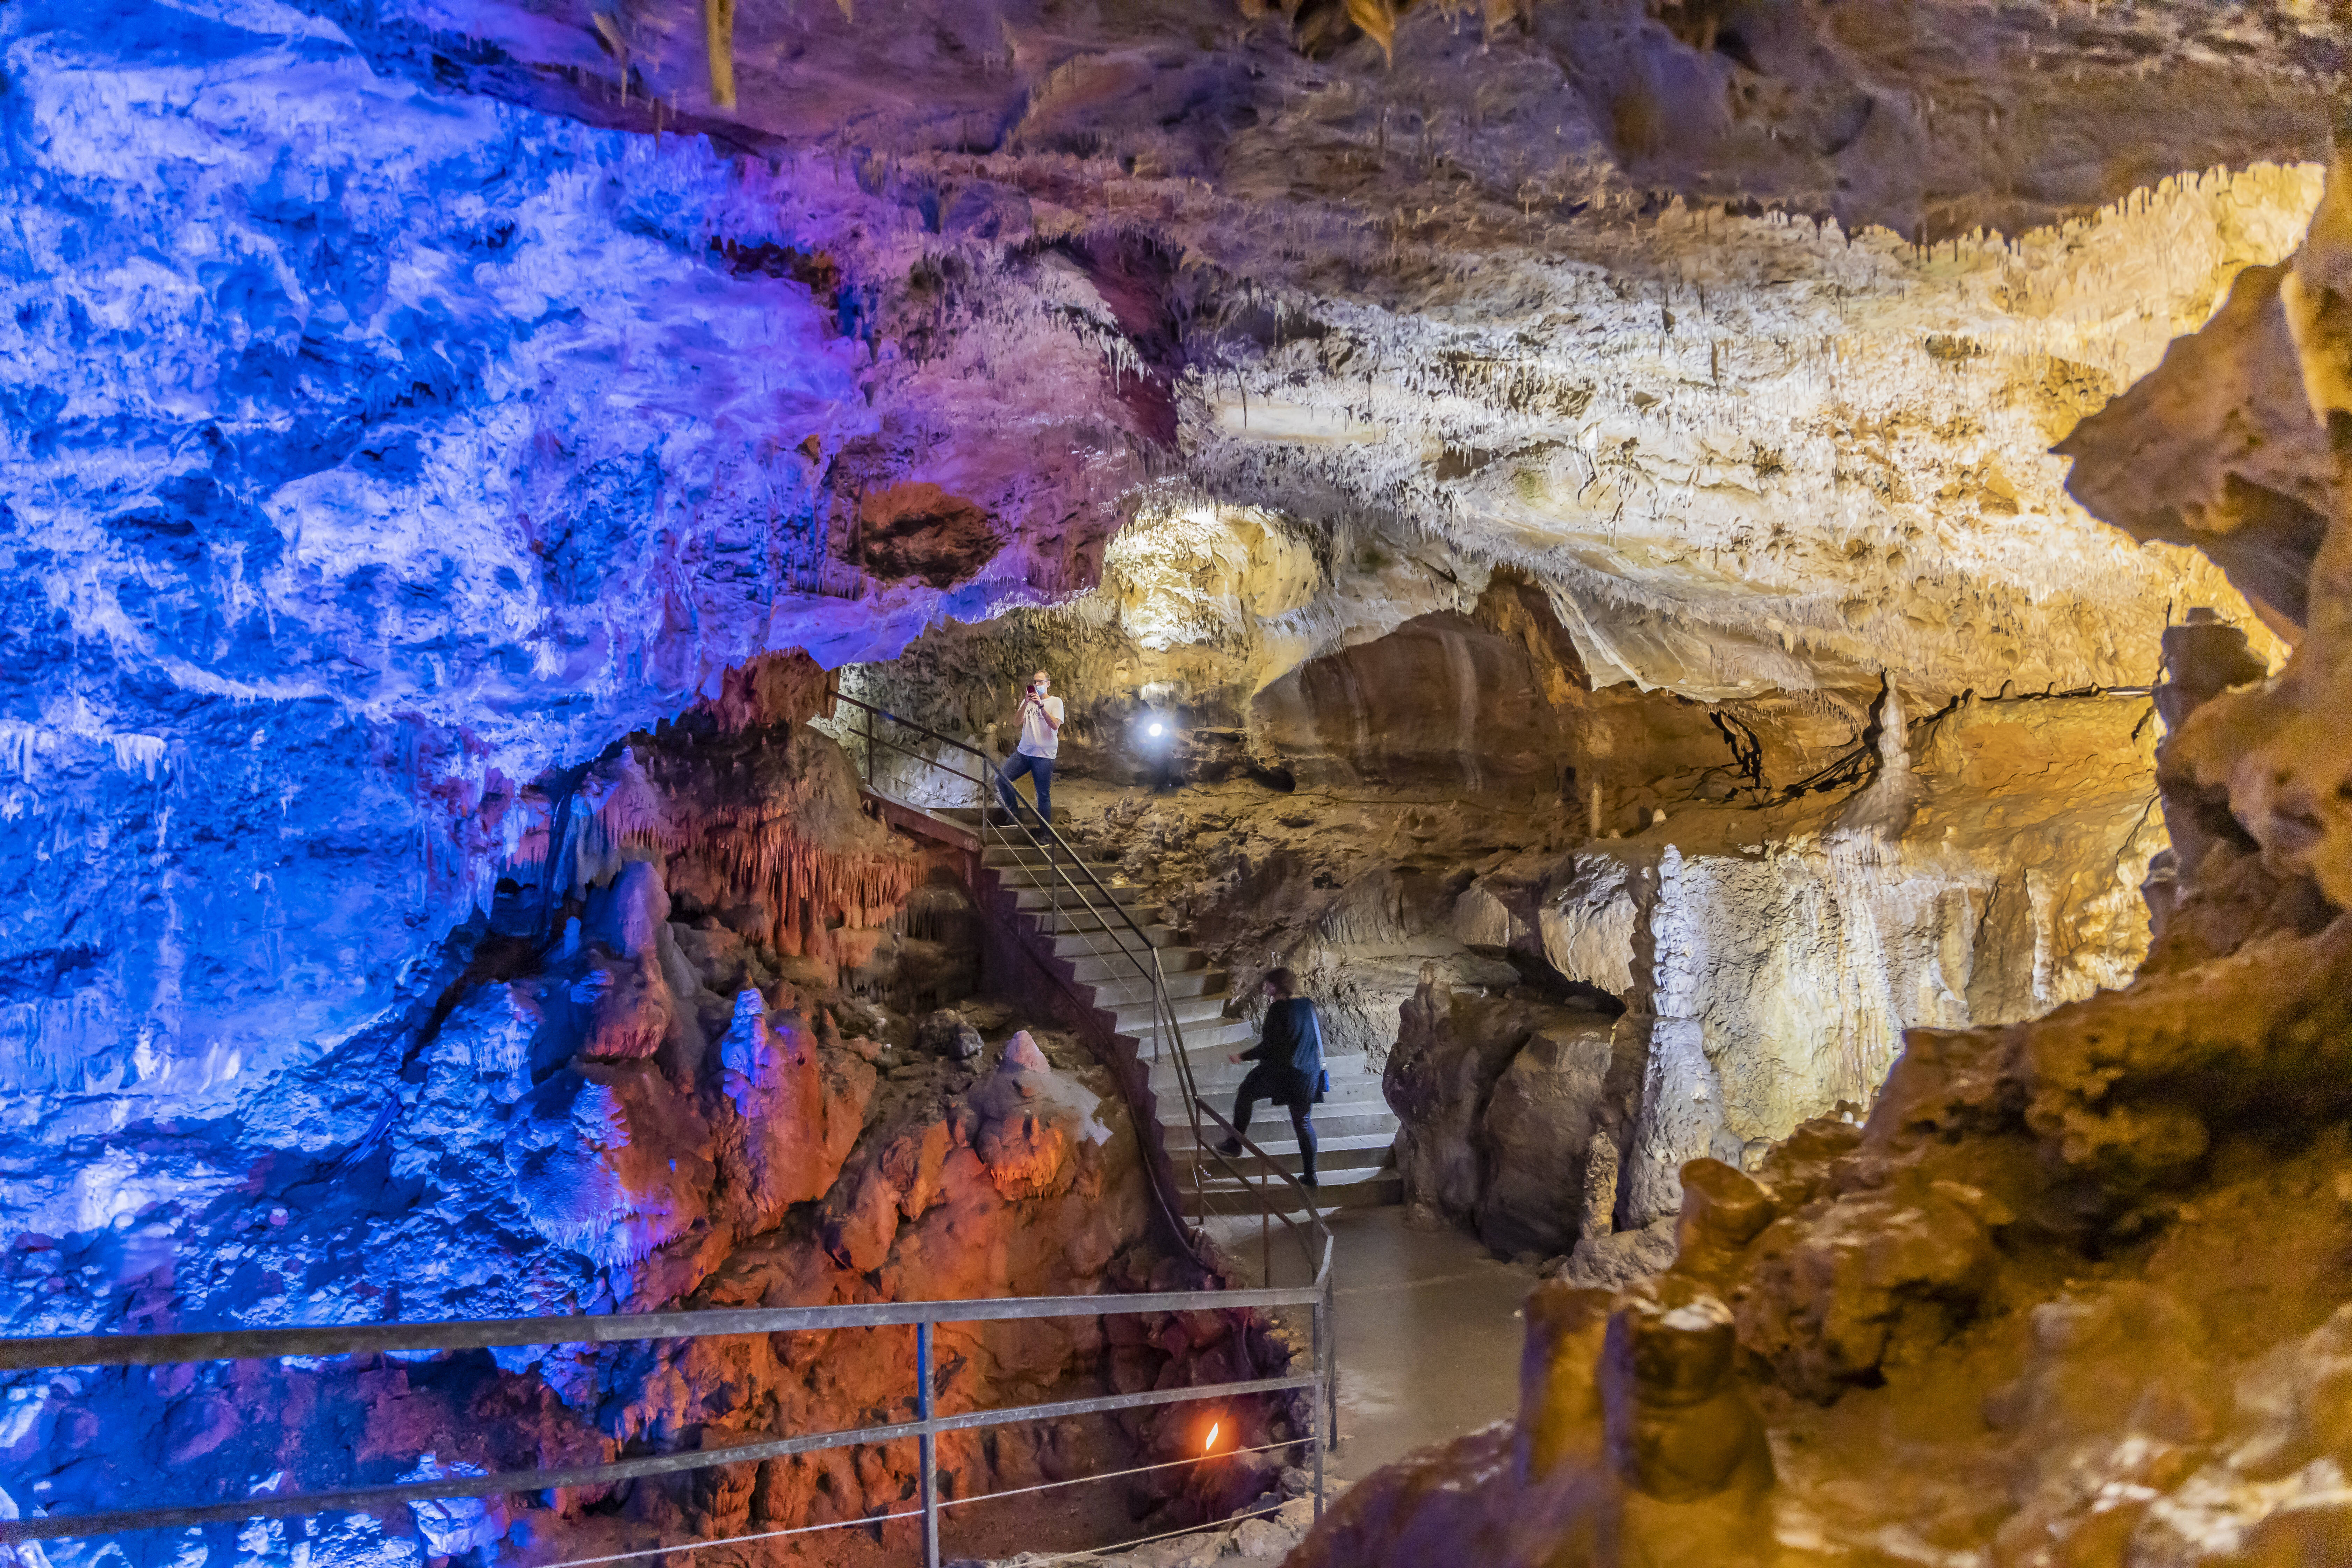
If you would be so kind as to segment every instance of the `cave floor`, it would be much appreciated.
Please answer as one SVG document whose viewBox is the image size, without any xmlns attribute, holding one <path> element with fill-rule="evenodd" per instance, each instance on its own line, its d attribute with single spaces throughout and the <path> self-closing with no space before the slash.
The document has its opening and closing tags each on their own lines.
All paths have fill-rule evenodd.
<svg viewBox="0 0 2352 1568">
<path fill-rule="evenodd" d="M 1411 1224 L 1402 1206 L 1337 1211 L 1329 1219 L 1335 1239 L 1341 1446 L 1329 1460 L 1329 1472 L 1339 1482 L 1352 1482 L 1414 1450 L 1449 1439 L 1515 1413 L 1523 1300 L 1538 1270 L 1495 1259 L 1476 1239 L 1449 1227 L 1425 1228 Z M 1238 1263 L 1254 1274 L 1261 1268 L 1257 1227 L 1253 1222 L 1219 1221 L 1217 1234 Z M 1286 1256 L 1279 1237 L 1274 1245 L 1275 1284 L 1305 1283 L 1295 1244 Z"/>
</svg>

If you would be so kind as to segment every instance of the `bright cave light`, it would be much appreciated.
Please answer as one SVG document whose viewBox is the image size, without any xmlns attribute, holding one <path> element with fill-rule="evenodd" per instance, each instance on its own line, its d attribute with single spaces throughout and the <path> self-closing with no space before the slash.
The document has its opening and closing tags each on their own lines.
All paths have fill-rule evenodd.
<svg viewBox="0 0 2352 1568">
<path fill-rule="evenodd" d="M 1205 1438 L 1203 1448 L 1204 1455 L 1213 1453 L 1221 1429 L 1221 1422 L 1213 1422 Z"/>
<path fill-rule="evenodd" d="M 1158 738 L 1164 733 L 1165 726 L 1157 721 L 1148 726 L 1147 733 L 1153 738 Z"/>
</svg>

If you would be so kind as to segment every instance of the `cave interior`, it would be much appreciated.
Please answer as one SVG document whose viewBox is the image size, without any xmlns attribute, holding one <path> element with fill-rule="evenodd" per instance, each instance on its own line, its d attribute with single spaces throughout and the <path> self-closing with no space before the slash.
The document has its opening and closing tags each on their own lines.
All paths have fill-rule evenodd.
<svg viewBox="0 0 2352 1568">
<path fill-rule="evenodd" d="M 4 0 L 0 50 L 0 1568 L 541 1568 L 663 1558 L 715 1568 L 931 1563 L 935 1494 L 949 1561 L 1343 1568 L 2347 1568 L 2352 1562 L 2352 27 L 2337 0 Z M 1306 1235 L 1436 1235 L 1525 1285 L 1492 1410 L 1383 1468 L 1345 1464 L 1391 1373 L 1337 1352 L 1339 1430 L 1312 1388 L 1181 1396 L 1321 1367 L 1323 1320 L 1287 1306 L 1203 1304 L 973 1321 L 70 1365 L 54 1340 L 1247 1289 L 1275 1284 L 1273 1218 Z M 1161 1403 L 498 1491 L 466 1485 L 1020 1405 L 1160 1394 Z M 1247 1063 L 1287 987 L 1311 1003 L 1320 1056 Z M 1315 1141 L 1276 1102 L 1230 1156 L 1217 1117 L 1310 1089 Z M 76 1534 L 73 1518 L 209 1509 Z"/>
</svg>

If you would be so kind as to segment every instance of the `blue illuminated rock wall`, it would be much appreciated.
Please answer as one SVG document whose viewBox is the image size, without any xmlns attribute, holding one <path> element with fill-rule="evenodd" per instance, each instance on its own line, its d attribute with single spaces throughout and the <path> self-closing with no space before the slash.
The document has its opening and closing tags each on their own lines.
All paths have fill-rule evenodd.
<svg viewBox="0 0 2352 1568">
<path fill-rule="evenodd" d="M 0 244 L 0 1086 L 53 1131 L 100 1131 L 151 1114 L 218 1114 L 278 1068 L 307 1059 L 394 1004 L 408 966 L 486 894 L 520 826 L 509 806 L 519 784 L 719 691 L 723 671 L 766 649 L 807 648 L 827 665 L 889 654 L 942 610 L 973 616 L 1047 579 L 1024 537 L 1024 500 L 1067 534 L 1070 508 L 1030 427 L 941 449 L 950 395 L 923 385 L 878 324 L 877 300 L 924 237 L 922 215 L 827 160 L 728 163 L 698 140 L 625 135 L 436 85 L 413 26 L 361 37 L 269 0 L 12 5 L 0 21 L 7 219 Z M 837 502 L 845 453 L 858 491 L 912 476 L 975 498 L 984 558 L 880 582 L 844 557 Z M 100 1222 L 121 1205 L 17 1172 L 11 1194 L 36 1228 Z M 1073 417 L 1094 420 L 1097 386 L 1032 346 L 1026 355 Z M 1018 371 L 984 393 L 996 427 L 1019 426 Z"/>
<path fill-rule="evenodd" d="M 577 1236 L 531 1207 L 532 1152 L 677 1171 L 698 1247 L 753 1219 L 710 1220 L 715 1064 L 599 1068 L 651 1121 L 622 1129 L 580 1075 L 549 1077 L 545 1020 L 481 968 L 502 873 L 530 879 L 525 837 L 548 829 L 546 774 L 612 755 L 632 730 L 739 700 L 754 656 L 803 648 L 825 665 L 891 656 L 937 614 L 971 616 L 1087 580 L 1127 463 L 1117 400 L 1101 398 L 1104 327 L 1062 300 L 1024 352 L 1002 315 L 977 350 L 1010 362 L 994 384 L 961 375 L 985 421 L 956 410 L 940 336 L 919 365 L 893 342 L 887 301 L 938 220 L 828 158 L 730 161 L 696 138 L 634 136 L 450 87 L 413 26 L 355 7 L 349 26 L 266 0 L 36 0 L 0 6 L 0 1333 L 503 1314 L 657 1300 L 709 1275 L 723 1245 L 677 1268 L 607 1244 L 646 1194 Z M 270 1451 L 235 1422 L 294 1395 L 214 1374 L 8 1380 L 0 1411 L 1 1508 L 118 1506 L 163 1473 L 213 1497 L 266 1483 Z M 409 1521 L 397 1542 L 350 1522 L 255 1531 L 244 1553 L 354 1563 L 458 1550 Z M 331 1423 L 286 1438 L 323 1485 L 391 1456 Z M 866 492 L 900 496 L 886 570 L 847 544 Z M 740 982 L 670 964 L 690 1038 L 719 1048 L 690 1016 Z M 840 754 L 803 731 L 805 777 L 856 802 Z M 229 1535 L 132 1543 L 140 1561 L 199 1560 Z M 604 1394 L 578 1367 L 534 1385 L 593 1412 Z M 586 1429 L 577 1410 L 537 1424 L 544 1458 Z M 446 1373 L 478 1393 L 487 1366 Z"/>
<path fill-rule="evenodd" d="M 10 218 L 0 239 L 0 487 L 6 656 L 0 665 L 5 839 L 0 841 L 0 1082 L 68 1119 L 89 1103 L 102 1119 L 212 1108 L 388 1005 L 404 970 L 486 889 L 500 797 L 520 780 L 713 689 L 719 670 L 767 647 L 823 641 L 821 618 L 779 615 L 774 585 L 808 574 L 821 548 L 817 449 L 837 447 L 871 420 L 855 389 L 856 351 L 803 285 L 713 266 L 707 237 L 740 188 L 698 143 L 664 149 L 374 74 L 334 28 L 277 7 L 75 4 L 9 7 L 4 110 Z M 58 1195 L 34 1223 L 103 1221 L 114 1201 Z"/>
</svg>

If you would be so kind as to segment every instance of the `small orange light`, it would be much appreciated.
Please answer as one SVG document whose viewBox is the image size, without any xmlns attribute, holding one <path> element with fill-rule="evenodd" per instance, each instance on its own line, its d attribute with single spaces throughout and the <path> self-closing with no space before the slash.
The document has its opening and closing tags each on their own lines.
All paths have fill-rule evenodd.
<svg viewBox="0 0 2352 1568">
<path fill-rule="evenodd" d="M 1204 1444 L 1204 1454 L 1213 1452 L 1221 1426 L 1221 1423 L 1213 1423 Z"/>
</svg>

